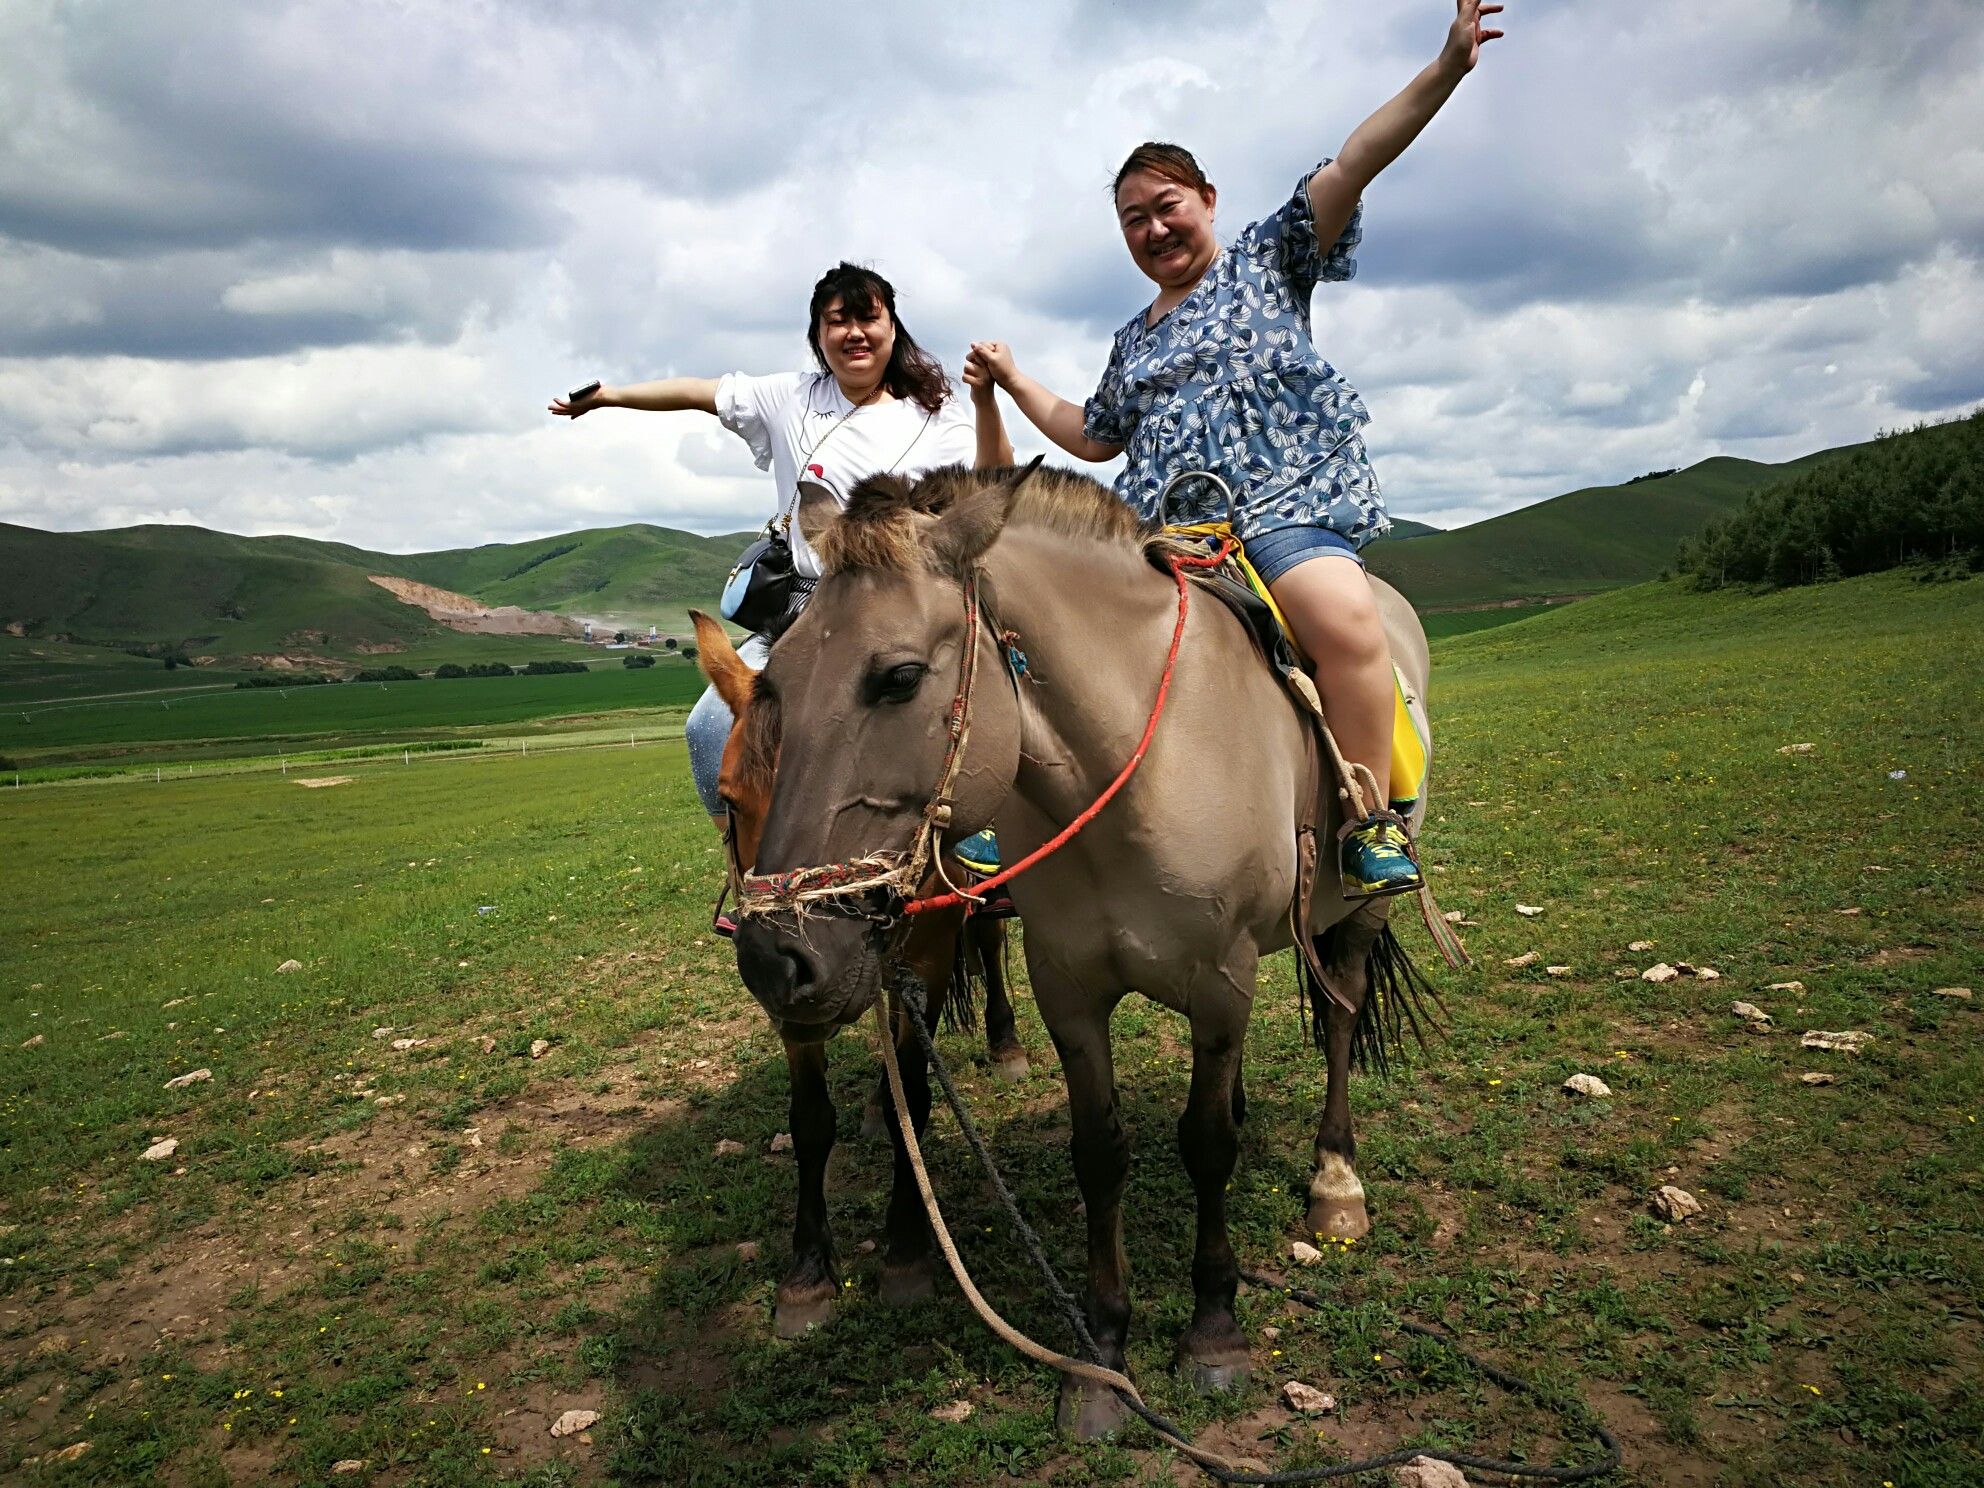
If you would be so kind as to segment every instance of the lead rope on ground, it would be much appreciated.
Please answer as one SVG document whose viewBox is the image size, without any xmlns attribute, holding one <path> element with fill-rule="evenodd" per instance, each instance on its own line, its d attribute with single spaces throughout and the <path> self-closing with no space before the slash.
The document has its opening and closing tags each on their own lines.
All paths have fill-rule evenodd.
<svg viewBox="0 0 1984 1488">
<path fill-rule="evenodd" d="M 1249 1485 L 1296 1485 L 1361 1475 L 1426 1457 L 1475 1471 L 1561 1483 L 1585 1482 L 1615 1473 L 1623 1458 L 1618 1440 L 1582 1401 L 1547 1400 L 1535 1385 L 1475 1355 L 1442 1330 L 1400 1319 L 1399 1331 L 1441 1343 L 1477 1372 L 1512 1393 L 1579 1419 L 1605 1449 L 1604 1459 L 1588 1465 L 1540 1465 L 1434 1449 L 1406 1449 L 1325 1467 L 1260 1473 L 1193 1443 L 1184 1430 L 1146 1404 L 1128 1377 L 1100 1363 L 1074 1359 L 1041 1345 L 1008 1323 L 982 1296 L 965 1267 L 941 1213 L 909 1115 L 884 996 L 875 1003 L 878 1039 L 904 1148 L 941 1253 L 969 1303 L 996 1335 L 1026 1356 L 1064 1373 L 1115 1389 L 1122 1400 L 1162 1441 L 1180 1451 L 1218 1482 Z M 961 1098 L 924 1021 L 920 985 L 906 975 L 893 990 L 966 1140 L 1080 1346 L 1097 1362 L 1101 1357 L 1081 1308 L 1060 1279 L 1035 1232 L 1024 1217 Z M 1318 1296 L 1245 1269 L 1239 1273 L 1249 1284 L 1276 1291 L 1315 1310 L 1325 1305 Z"/>
</svg>

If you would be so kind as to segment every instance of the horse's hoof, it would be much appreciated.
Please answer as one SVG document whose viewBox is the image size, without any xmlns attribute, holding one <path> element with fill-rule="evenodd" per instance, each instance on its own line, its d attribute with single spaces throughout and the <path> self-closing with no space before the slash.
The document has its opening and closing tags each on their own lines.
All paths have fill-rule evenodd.
<svg viewBox="0 0 1984 1488">
<path fill-rule="evenodd" d="M 1008 1084 L 1023 1083 L 1030 1075 L 1030 1063 L 1024 1048 L 1014 1048 L 992 1051 L 991 1058 L 995 1072 L 1000 1080 Z"/>
<path fill-rule="evenodd" d="M 1250 1363 L 1245 1359 L 1235 1362 L 1210 1364 L 1186 1357 L 1178 1360 L 1180 1370 L 1196 1393 L 1204 1396 L 1236 1392 L 1246 1384 L 1250 1377 Z"/>
<path fill-rule="evenodd" d="M 782 1287 L 774 1303 L 774 1331 L 777 1339 L 788 1340 L 802 1337 L 815 1328 L 824 1326 L 832 1318 L 838 1294 L 831 1282 L 822 1282 L 795 1289 L 789 1294 Z"/>
<path fill-rule="evenodd" d="M 1362 1197 L 1320 1199 L 1312 1202 L 1308 1208 L 1304 1228 L 1307 1236 L 1324 1240 L 1359 1240 L 1368 1235 L 1372 1225 Z"/>
<path fill-rule="evenodd" d="M 933 1257 L 902 1264 L 884 1263 L 878 1292 L 883 1303 L 892 1306 L 912 1305 L 932 1299 L 936 1294 L 936 1264 Z"/>
<path fill-rule="evenodd" d="M 884 1135 L 887 1127 L 882 1105 L 879 1100 L 872 1100 L 864 1107 L 859 1137 L 869 1139 Z"/>
<path fill-rule="evenodd" d="M 1119 1433 L 1130 1417 L 1128 1408 L 1114 1390 L 1095 1382 L 1064 1376 L 1056 1414 L 1056 1429 L 1059 1434 L 1077 1441 L 1090 1442 L 1110 1439 Z"/>
</svg>

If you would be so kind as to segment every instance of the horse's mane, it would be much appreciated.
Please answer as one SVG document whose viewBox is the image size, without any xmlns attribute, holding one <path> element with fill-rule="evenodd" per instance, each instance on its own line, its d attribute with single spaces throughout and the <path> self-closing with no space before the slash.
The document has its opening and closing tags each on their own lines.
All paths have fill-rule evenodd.
<svg viewBox="0 0 1984 1488">
<path fill-rule="evenodd" d="M 870 476 L 855 486 L 844 509 L 814 543 L 825 573 L 862 569 L 907 572 L 927 562 L 921 518 L 938 516 L 972 491 L 1011 478 L 1020 467 L 973 470 L 961 464 L 936 468 L 912 482 L 892 474 Z M 1014 498 L 1007 525 L 1041 528 L 1069 537 L 1090 539 L 1148 553 L 1164 542 L 1159 533 L 1101 483 L 1075 471 L 1043 466 L 1028 474 Z"/>
</svg>

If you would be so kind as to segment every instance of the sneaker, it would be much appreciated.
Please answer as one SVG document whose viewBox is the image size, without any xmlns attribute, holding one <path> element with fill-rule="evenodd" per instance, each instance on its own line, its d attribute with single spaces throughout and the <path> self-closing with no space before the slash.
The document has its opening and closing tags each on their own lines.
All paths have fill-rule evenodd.
<svg viewBox="0 0 1984 1488">
<path fill-rule="evenodd" d="M 1402 820 L 1388 812 L 1374 814 L 1343 833 L 1340 852 L 1340 866 L 1344 897 L 1353 899 L 1382 896 L 1418 890 L 1425 883 Z"/>
<path fill-rule="evenodd" d="M 988 876 L 998 872 L 1001 865 L 996 835 L 988 829 L 973 834 L 961 840 L 953 850 L 953 856 L 973 871 Z"/>
<path fill-rule="evenodd" d="M 737 923 L 731 914 L 720 909 L 713 914 L 711 926 L 714 933 L 721 938 L 734 939 L 737 928 Z"/>
</svg>

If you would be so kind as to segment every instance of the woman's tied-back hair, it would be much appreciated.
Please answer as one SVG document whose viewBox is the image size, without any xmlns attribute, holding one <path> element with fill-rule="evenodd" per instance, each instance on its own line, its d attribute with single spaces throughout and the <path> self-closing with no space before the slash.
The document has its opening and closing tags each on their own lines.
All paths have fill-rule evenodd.
<svg viewBox="0 0 1984 1488">
<path fill-rule="evenodd" d="M 821 277 L 813 288 L 809 309 L 808 343 L 822 372 L 831 371 L 822 351 L 820 329 L 826 308 L 838 299 L 846 313 L 857 318 L 871 317 L 878 302 L 887 311 L 896 331 L 892 353 L 883 374 L 883 384 L 893 396 L 914 402 L 928 414 L 936 415 L 950 395 L 951 385 L 940 361 L 919 346 L 897 313 L 895 292 L 889 281 L 870 269 L 843 261 Z"/>
<path fill-rule="evenodd" d="M 1110 188 L 1113 201 L 1127 176 L 1139 172 L 1148 172 L 1201 193 L 1210 191 L 1212 186 L 1196 159 L 1189 151 L 1176 144 L 1158 141 L 1146 141 L 1133 150 L 1116 173 Z"/>
</svg>

